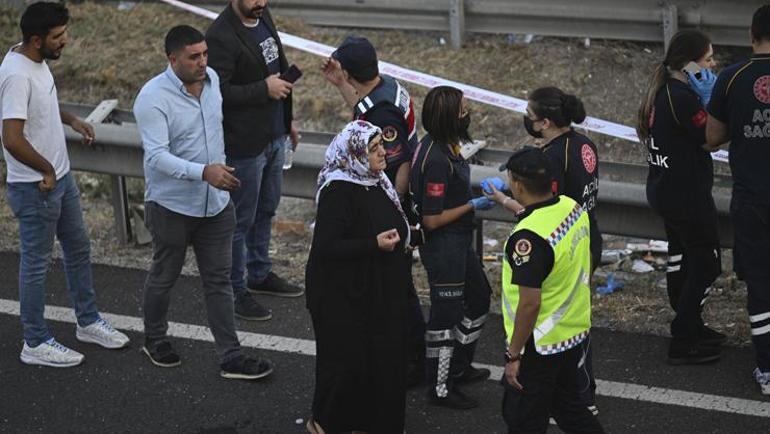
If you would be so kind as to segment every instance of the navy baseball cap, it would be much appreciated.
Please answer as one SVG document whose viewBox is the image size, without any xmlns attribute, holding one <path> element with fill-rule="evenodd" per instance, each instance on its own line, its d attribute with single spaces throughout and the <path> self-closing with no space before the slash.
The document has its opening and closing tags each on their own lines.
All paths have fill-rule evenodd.
<svg viewBox="0 0 770 434">
<path fill-rule="evenodd" d="M 522 178 L 535 180 L 546 179 L 551 179 L 551 166 L 548 158 L 542 150 L 533 146 L 526 146 L 511 155 L 506 163 L 502 164 L 499 168 L 500 171 L 504 171 L 509 170 L 515 175 Z"/>
<path fill-rule="evenodd" d="M 341 67 L 345 70 L 355 79 L 359 81 L 368 81 L 378 76 L 379 74 L 377 54 L 373 46 L 367 39 L 362 37 L 348 36 L 336 50 L 332 53 L 332 57 L 341 63 Z"/>
</svg>

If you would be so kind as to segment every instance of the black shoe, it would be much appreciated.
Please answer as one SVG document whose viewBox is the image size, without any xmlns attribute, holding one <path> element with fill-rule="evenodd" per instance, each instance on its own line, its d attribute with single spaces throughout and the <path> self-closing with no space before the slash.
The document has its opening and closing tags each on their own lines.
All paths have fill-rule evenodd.
<svg viewBox="0 0 770 434">
<path fill-rule="evenodd" d="M 181 360 L 178 354 L 173 349 L 170 343 L 164 340 L 156 341 L 155 342 L 147 341 L 141 350 L 145 354 L 149 357 L 150 361 L 155 365 L 159 367 L 168 368 L 179 366 L 181 364 Z"/>
<path fill-rule="evenodd" d="M 273 372 L 273 365 L 269 360 L 260 358 L 256 359 L 242 355 L 220 365 L 221 369 L 220 375 L 224 378 L 233 379 L 254 380 L 266 377 Z"/>
<path fill-rule="evenodd" d="M 298 297 L 304 294 L 304 289 L 296 285 L 291 284 L 284 279 L 278 276 L 274 273 L 270 272 L 263 282 L 257 283 L 249 281 L 247 285 L 250 291 L 256 294 L 264 294 L 285 297 Z"/>
<path fill-rule="evenodd" d="M 726 335 L 719 332 L 704 325 L 701 330 L 700 337 L 700 343 L 703 345 L 707 345 L 716 346 L 724 344 L 727 338 Z"/>
<path fill-rule="evenodd" d="M 423 363 L 409 363 L 407 368 L 406 385 L 407 389 L 415 388 L 416 387 L 422 385 L 425 380 L 425 367 Z"/>
<path fill-rule="evenodd" d="M 476 368 L 470 365 L 463 371 L 463 372 L 453 377 L 453 379 L 456 384 L 461 384 L 468 383 L 485 380 L 489 378 L 491 374 L 491 370 L 484 368 Z"/>
<path fill-rule="evenodd" d="M 438 397 L 434 390 L 429 390 L 428 400 L 430 404 L 437 406 L 454 409 L 471 409 L 479 406 L 478 402 L 472 398 L 466 395 L 456 388 L 455 388 L 449 392 L 446 397 Z"/>
<path fill-rule="evenodd" d="M 705 346 L 694 343 L 677 342 L 675 338 L 669 347 L 668 358 L 668 363 L 672 365 L 699 364 L 712 362 L 718 360 L 721 356 L 721 349 L 717 347 Z"/>
<path fill-rule="evenodd" d="M 260 304 L 247 292 L 236 297 L 234 305 L 234 313 L 236 317 L 246 320 L 263 321 L 271 319 L 272 315 L 271 311 Z"/>
</svg>

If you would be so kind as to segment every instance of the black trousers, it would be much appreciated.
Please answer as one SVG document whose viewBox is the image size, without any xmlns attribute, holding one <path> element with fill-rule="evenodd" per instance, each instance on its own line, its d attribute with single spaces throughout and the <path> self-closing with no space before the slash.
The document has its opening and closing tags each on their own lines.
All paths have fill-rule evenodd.
<svg viewBox="0 0 770 434">
<path fill-rule="evenodd" d="M 518 382 L 523 386 L 523 390 L 516 389 L 507 382 L 505 376 L 501 379 L 504 389 L 502 404 L 503 417 L 508 427 L 508 433 L 544 433 L 548 430 L 549 417 L 553 417 L 561 430 L 567 433 L 604 433 L 603 429 L 597 419 L 580 400 L 576 366 L 581 357 L 582 352 L 579 345 L 564 352 L 550 355 L 542 355 L 536 352 L 532 337 L 526 344 L 520 367 Z"/>
<path fill-rule="evenodd" d="M 670 304 L 676 313 L 670 329 L 674 339 L 690 342 L 696 342 L 703 326 L 701 311 L 710 287 L 721 272 L 721 254 L 718 235 L 718 222 L 715 208 L 712 212 L 703 215 L 697 220 L 673 220 L 664 218 L 665 228 L 668 240 L 667 290 Z"/>
<path fill-rule="evenodd" d="M 444 397 L 452 389 L 452 377 L 461 374 L 472 362 L 476 346 L 489 310 L 491 289 L 479 258 L 471 248 L 472 240 L 472 232 L 463 233 L 438 231 L 430 234 L 429 239 L 420 249 L 421 258 L 427 273 L 431 294 L 431 306 L 426 335 L 426 371 L 428 383 L 438 397 Z"/>
<path fill-rule="evenodd" d="M 770 207 L 759 204 L 751 200 L 734 196 L 731 202 L 731 214 L 734 230 L 734 258 L 735 270 L 739 277 L 746 282 L 748 293 L 747 306 L 752 330 L 752 341 L 756 351 L 757 365 L 762 372 L 770 372 Z"/>
</svg>

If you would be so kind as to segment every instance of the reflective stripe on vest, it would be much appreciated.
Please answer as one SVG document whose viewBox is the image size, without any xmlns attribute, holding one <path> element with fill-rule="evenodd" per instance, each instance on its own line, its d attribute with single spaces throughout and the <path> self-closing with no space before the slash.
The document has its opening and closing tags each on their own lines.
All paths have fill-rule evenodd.
<svg viewBox="0 0 770 434">
<path fill-rule="evenodd" d="M 543 238 L 553 250 L 554 254 L 553 268 L 542 284 L 540 308 L 533 333 L 537 352 L 541 354 L 552 354 L 562 352 L 580 343 L 586 336 L 590 328 L 590 231 L 587 213 L 573 200 L 565 196 L 561 196 L 556 204 L 534 210 L 529 216 L 519 222 L 512 233 L 522 230 L 529 230 Z M 508 344 L 512 338 L 515 322 L 515 315 L 519 299 L 519 286 L 510 283 L 514 271 L 507 259 L 503 261 L 502 310 Z"/>
</svg>

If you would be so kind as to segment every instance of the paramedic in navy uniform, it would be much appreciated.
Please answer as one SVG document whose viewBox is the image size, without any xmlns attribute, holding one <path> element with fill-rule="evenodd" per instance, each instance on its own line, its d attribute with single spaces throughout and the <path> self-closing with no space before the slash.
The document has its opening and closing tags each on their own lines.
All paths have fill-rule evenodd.
<svg viewBox="0 0 770 434">
<path fill-rule="evenodd" d="M 705 107 L 716 77 L 709 70 L 715 66 L 712 47 L 708 37 L 698 30 L 688 29 L 679 32 L 672 37 L 665 58 L 653 72 L 646 98 L 640 107 L 637 131 L 641 141 L 647 146 L 649 171 L 647 181 L 647 197 L 652 208 L 663 218 L 669 246 L 669 259 L 667 271 L 667 290 L 670 303 L 676 314 L 671 324 L 672 339 L 668 354 L 668 362 L 674 364 L 710 363 L 720 357 L 719 345 L 725 340 L 725 336 L 705 326 L 701 316 L 702 307 L 711 285 L 721 272 L 717 211 L 711 192 L 713 184 L 713 163 L 705 141 L 706 112 Z M 694 61 L 702 71 L 688 77 L 684 67 Z M 698 89 L 704 89 L 704 96 L 700 95 Z"/>
<path fill-rule="evenodd" d="M 754 374 L 763 394 L 770 395 L 770 5 L 764 5 L 754 13 L 751 28 L 753 55 L 750 59 L 724 69 L 720 74 L 713 89 L 708 107 L 708 118 L 706 130 L 706 141 L 712 150 L 730 140 L 730 166 L 733 178 L 733 194 L 730 208 L 734 232 L 734 267 L 739 277 L 746 282 L 748 290 L 748 311 L 751 324 L 752 340 L 756 350 L 757 364 Z"/>
<path fill-rule="evenodd" d="M 423 126 L 428 133 L 419 146 L 412 164 L 410 186 L 416 210 L 427 233 L 425 245 L 420 246 L 420 255 L 428 276 L 431 300 L 430 314 L 426 334 L 426 363 L 429 387 L 428 395 L 432 404 L 451 408 L 465 409 L 477 406 L 477 402 L 457 389 L 456 384 L 482 380 L 489 378 L 490 370 L 472 367 L 474 351 L 488 313 L 491 289 L 478 256 L 472 249 L 474 211 L 493 208 L 494 202 L 485 197 L 472 198 L 470 166 L 460 153 L 460 143 L 469 141 L 470 114 L 461 90 L 446 86 L 438 86 L 426 95 L 422 113 Z"/>
</svg>

